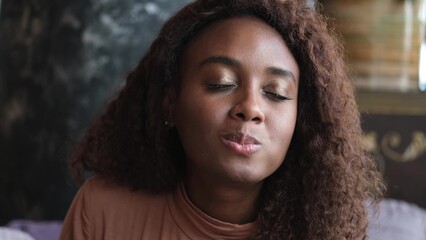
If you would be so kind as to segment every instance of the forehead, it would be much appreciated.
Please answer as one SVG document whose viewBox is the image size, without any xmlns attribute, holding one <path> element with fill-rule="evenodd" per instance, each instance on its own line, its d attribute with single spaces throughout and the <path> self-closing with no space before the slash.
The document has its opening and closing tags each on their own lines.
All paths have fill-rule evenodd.
<svg viewBox="0 0 426 240">
<path fill-rule="evenodd" d="M 275 29 L 260 19 L 248 16 L 235 17 L 215 22 L 208 26 L 189 42 L 184 51 L 182 59 L 182 66 L 185 68 L 189 66 L 194 66 L 211 56 L 224 56 L 232 58 L 248 66 L 254 66 L 259 68 L 268 67 L 271 65 L 278 67 L 282 66 L 291 70 L 295 70 L 294 74 L 298 76 L 298 66 L 282 37 Z M 184 71 L 189 69 L 180 69 Z"/>
<path fill-rule="evenodd" d="M 257 40 L 262 40 L 266 43 L 278 43 L 283 44 L 284 42 L 278 32 L 265 22 L 255 17 L 247 16 L 242 16 L 238 17 L 233 17 L 228 19 L 220 20 L 211 24 L 205 28 L 190 41 L 186 49 L 195 47 L 202 45 L 206 47 L 204 50 L 208 50 L 213 47 L 217 48 L 220 47 L 224 48 L 232 46 L 232 43 L 238 43 L 238 45 L 249 42 L 247 40 L 253 39 L 253 37 L 257 37 Z M 204 45 L 208 43 L 208 47 Z M 259 37 L 264 36 L 262 39 Z"/>
</svg>

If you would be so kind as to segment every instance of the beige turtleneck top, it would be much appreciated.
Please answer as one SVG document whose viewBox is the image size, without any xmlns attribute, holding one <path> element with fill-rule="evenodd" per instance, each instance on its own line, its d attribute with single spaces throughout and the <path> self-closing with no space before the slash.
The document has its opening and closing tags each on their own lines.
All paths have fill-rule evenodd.
<svg viewBox="0 0 426 240">
<path fill-rule="evenodd" d="M 183 184 L 179 185 L 176 192 L 168 194 L 152 194 L 142 191 L 133 191 L 126 187 L 110 184 L 96 177 L 86 181 L 80 189 L 72 203 L 65 220 L 60 239 L 65 240 L 113 240 L 168 239 L 248 239 L 254 228 L 254 223 L 242 224 L 233 224 L 220 221 L 209 216 L 196 207 L 188 198 Z"/>
</svg>

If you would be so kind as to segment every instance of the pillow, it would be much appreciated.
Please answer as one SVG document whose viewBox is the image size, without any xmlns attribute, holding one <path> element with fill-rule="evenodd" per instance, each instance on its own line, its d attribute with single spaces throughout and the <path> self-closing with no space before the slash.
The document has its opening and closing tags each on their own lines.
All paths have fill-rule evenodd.
<svg viewBox="0 0 426 240">
<path fill-rule="evenodd" d="M 367 232 L 370 240 L 426 240 L 426 210 L 419 207 L 414 204 L 411 204 L 400 200 L 384 199 L 380 204 L 380 209 L 377 211 L 371 208 L 368 209 L 369 217 L 369 226 Z"/>
</svg>

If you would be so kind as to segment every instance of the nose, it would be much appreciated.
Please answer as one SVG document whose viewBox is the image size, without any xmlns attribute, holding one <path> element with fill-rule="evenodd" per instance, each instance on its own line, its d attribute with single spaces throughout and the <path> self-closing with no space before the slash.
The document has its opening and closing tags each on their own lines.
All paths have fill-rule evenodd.
<svg viewBox="0 0 426 240">
<path fill-rule="evenodd" d="M 247 122 L 250 121 L 257 123 L 262 123 L 265 119 L 265 115 L 260 105 L 260 99 L 261 95 L 260 91 L 258 91 L 254 90 L 247 90 L 240 93 L 235 102 L 230 112 L 231 118 L 241 121 Z"/>
</svg>

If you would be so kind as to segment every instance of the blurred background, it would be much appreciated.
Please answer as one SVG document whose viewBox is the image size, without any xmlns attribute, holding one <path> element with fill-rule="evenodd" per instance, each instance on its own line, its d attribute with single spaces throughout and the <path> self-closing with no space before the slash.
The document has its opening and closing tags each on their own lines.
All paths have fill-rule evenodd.
<svg viewBox="0 0 426 240">
<path fill-rule="evenodd" d="M 1 0 L 0 18 L 0 225 L 4 225 L 13 219 L 50 220 L 63 219 L 75 192 L 75 186 L 69 178 L 66 160 L 72 146 L 95 116 L 102 111 L 106 101 L 117 92 L 127 74 L 137 63 L 157 33 L 161 25 L 170 15 L 189 1 L 182 1 L 112 0 Z"/>
<path fill-rule="evenodd" d="M 323 9 L 327 14 L 345 43 L 347 60 L 351 76 L 357 88 L 356 96 L 358 105 L 362 115 L 362 121 L 364 133 L 364 141 L 367 149 L 377 161 L 388 187 L 387 197 L 404 200 L 426 208 L 426 40 L 425 36 L 426 24 L 426 0 L 322 0 Z"/>
<path fill-rule="evenodd" d="M 23 219 L 39 221 L 62 220 L 76 191 L 76 187 L 69 178 L 66 160 L 71 148 L 92 118 L 102 111 L 106 101 L 118 91 L 127 73 L 135 66 L 166 19 L 190 0 L 0 0 L 0 227 L 15 219 Z M 310 3 L 329 16 L 330 21 L 345 43 L 351 77 L 357 88 L 356 98 L 361 112 L 366 148 L 377 161 L 388 186 L 387 198 L 397 199 L 426 209 L 426 37 L 426 0 L 320 0 L 320 4 Z"/>
</svg>

